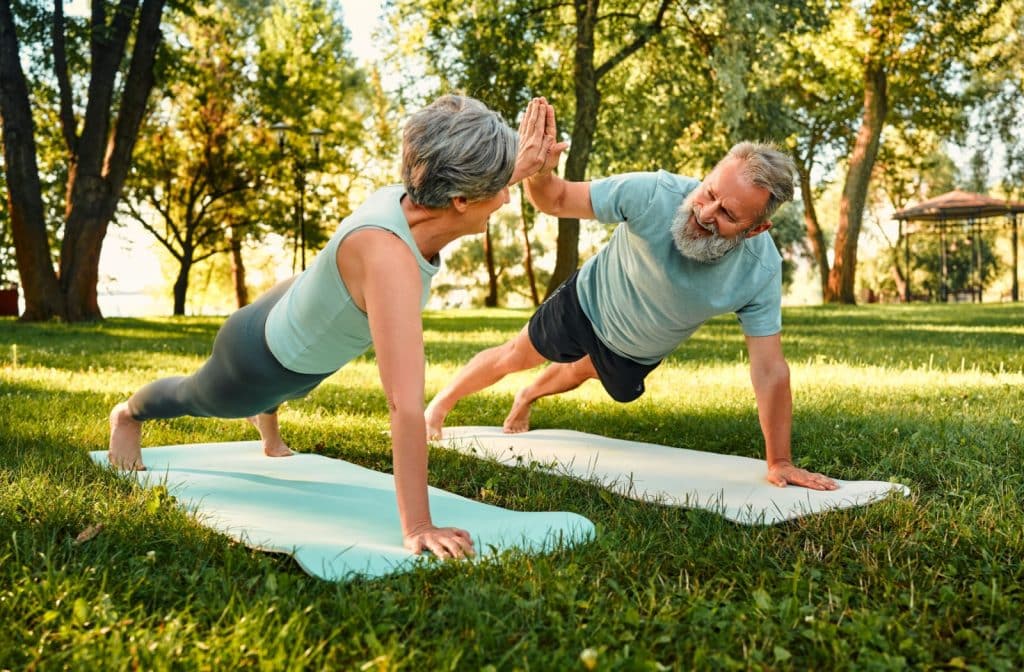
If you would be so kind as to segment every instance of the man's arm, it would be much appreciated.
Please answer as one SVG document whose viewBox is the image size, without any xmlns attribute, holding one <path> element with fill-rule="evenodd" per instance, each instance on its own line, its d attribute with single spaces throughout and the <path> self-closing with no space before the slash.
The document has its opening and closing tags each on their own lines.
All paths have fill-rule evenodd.
<svg viewBox="0 0 1024 672">
<path fill-rule="evenodd" d="M 818 490 L 832 490 L 838 487 L 833 480 L 823 475 L 795 467 L 792 462 L 791 453 L 792 406 L 789 368 L 783 354 L 780 334 L 760 337 L 746 336 L 746 342 L 750 360 L 750 373 L 757 404 L 760 423 L 765 441 L 768 481 L 782 488 L 788 484 L 799 485 Z"/>
</svg>

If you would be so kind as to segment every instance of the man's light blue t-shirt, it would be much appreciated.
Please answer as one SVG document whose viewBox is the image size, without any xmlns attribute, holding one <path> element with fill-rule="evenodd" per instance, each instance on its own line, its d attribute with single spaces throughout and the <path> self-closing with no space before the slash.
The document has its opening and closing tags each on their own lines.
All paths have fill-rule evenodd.
<svg viewBox="0 0 1024 672">
<path fill-rule="evenodd" d="M 591 182 L 590 201 L 598 222 L 619 223 L 608 244 L 582 266 L 576 285 L 580 303 L 601 341 L 616 353 L 640 363 L 651 364 L 660 361 L 706 321 L 721 314 L 735 312 L 746 336 L 769 336 L 781 332 L 781 258 L 767 231 L 748 239 L 714 263 L 703 263 L 684 257 L 675 245 L 671 231 L 674 215 L 686 196 L 700 184 L 697 180 L 661 171 L 654 173 L 630 173 Z"/>
</svg>

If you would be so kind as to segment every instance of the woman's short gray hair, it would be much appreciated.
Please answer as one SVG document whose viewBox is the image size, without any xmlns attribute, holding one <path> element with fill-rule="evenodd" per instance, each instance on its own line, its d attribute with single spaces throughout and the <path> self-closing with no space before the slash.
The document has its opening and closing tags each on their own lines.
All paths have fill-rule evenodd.
<svg viewBox="0 0 1024 672">
<path fill-rule="evenodd" d="M 793 199 L 794 193 L 794 181 L 795 165 L 791 157 L 779 150 L 777 146 L 767 143 L 756 143 L 747 141 L 738 143 L 731 148 L 724 159 L 737 158 L 744 162 L 742 173 L 751 183 L 768 191 L 769 197 L 767 205 L 759 218 L 759 223 L 766 220 L 784 203 Z"/>
<path fill-rule="evenodd" d="M 402 178 L 407 192 L 413 202 L 426 207 L 441 208 L 449 206 L 453 198 L 462 196 L 471 201 L 490 198 L 507 186 L 513 171 L 518 145 L 517 135 L 496 112 L 490 110 L 480 101 L 464 96 L 446 94 L 410 117 L 407 121 L 403 135 Z"/>
</svg>

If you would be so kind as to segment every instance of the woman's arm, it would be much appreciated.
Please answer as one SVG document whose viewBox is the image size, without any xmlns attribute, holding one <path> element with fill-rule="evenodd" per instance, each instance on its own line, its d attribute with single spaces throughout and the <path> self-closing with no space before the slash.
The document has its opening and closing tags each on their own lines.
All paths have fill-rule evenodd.
<svg viewBox="0 0 1024 672">
<path fill-rule="evenodd" d="M 566 142 L 555 144 L 554 140 L 557 136 L 554 108 L 542 98 L 540 104 L 544 117 L 544 134 L 551 139 L 544 145 L 543 158 L 541 165 L 527 175 L 524 184 L 526 195 L 537 209 L 547 214 L 559 217 L 594 219 L 595 215 L 590 202 L 589 182 L 570 182 L 554 174 L 561 154 L 569 146 Z"/>
<path fill-rule="evenodd" d="M 405 547 L 416 553 L 427 550 L 442 558 L 463 556 L 474 552 L 469 533 L 459 529 L 434 527 L 430 514 L 427 487 L 427 452 L 424 416 L 424 348 L 419 300 L 423 284 L 416 261 L 405 243 L 395 235 L 379 229 L 368 229 L 352 233 L 339 247 L 337 258 L 342 278 L 354 300 L 367 314 L 381 380 L 389 408 L 393 449 L 394 476 L 399 513 Z"/>
</svg>

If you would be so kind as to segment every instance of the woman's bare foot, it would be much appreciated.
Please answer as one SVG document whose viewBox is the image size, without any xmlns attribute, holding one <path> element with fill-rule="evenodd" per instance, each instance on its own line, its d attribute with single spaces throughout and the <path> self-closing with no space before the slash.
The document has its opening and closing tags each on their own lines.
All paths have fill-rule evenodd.
<svg viewBox="0 0 1024 672">
<path fill-rule="evenodd" d="M 521 433 L 529 430 L 529 423 L 532 401 L 528 400 L 524 390 L 520 390 L 515 397 L 512 407 L 503 423 L 503 431 L 506 433 Z"/>
<path fill-rule="evenodd" d="M 442 437 L 443 424 L 447 414 L 440 409 L 435 403 L 436 397 L 427 407 L 424 413 L 424 417 L 426 426 L 426 437 L 428 441 L 435 440 L 440 440 Z"/>
<path fill-rule="evenodd" d="M 281 436 L 276 414 L 260 414 L 255 416 L 251 416 L 246 419 L 259 431 L 265 455 L 271 457 L 287 457 L 293 455 L 293 451 L 285 444 Z"/>
<path fill-rule="evenodd" d="M 141 429 L 142 423 L 133 418 L 126 401 L 116 405 L 112 410 L 109 417 L 111 431 L 108 453 L 108 459 L 111 465 L 119 469 L 131 471 L 141 471 L 146 469 L 142 461 L 141 448 Z"/>
</svg>

